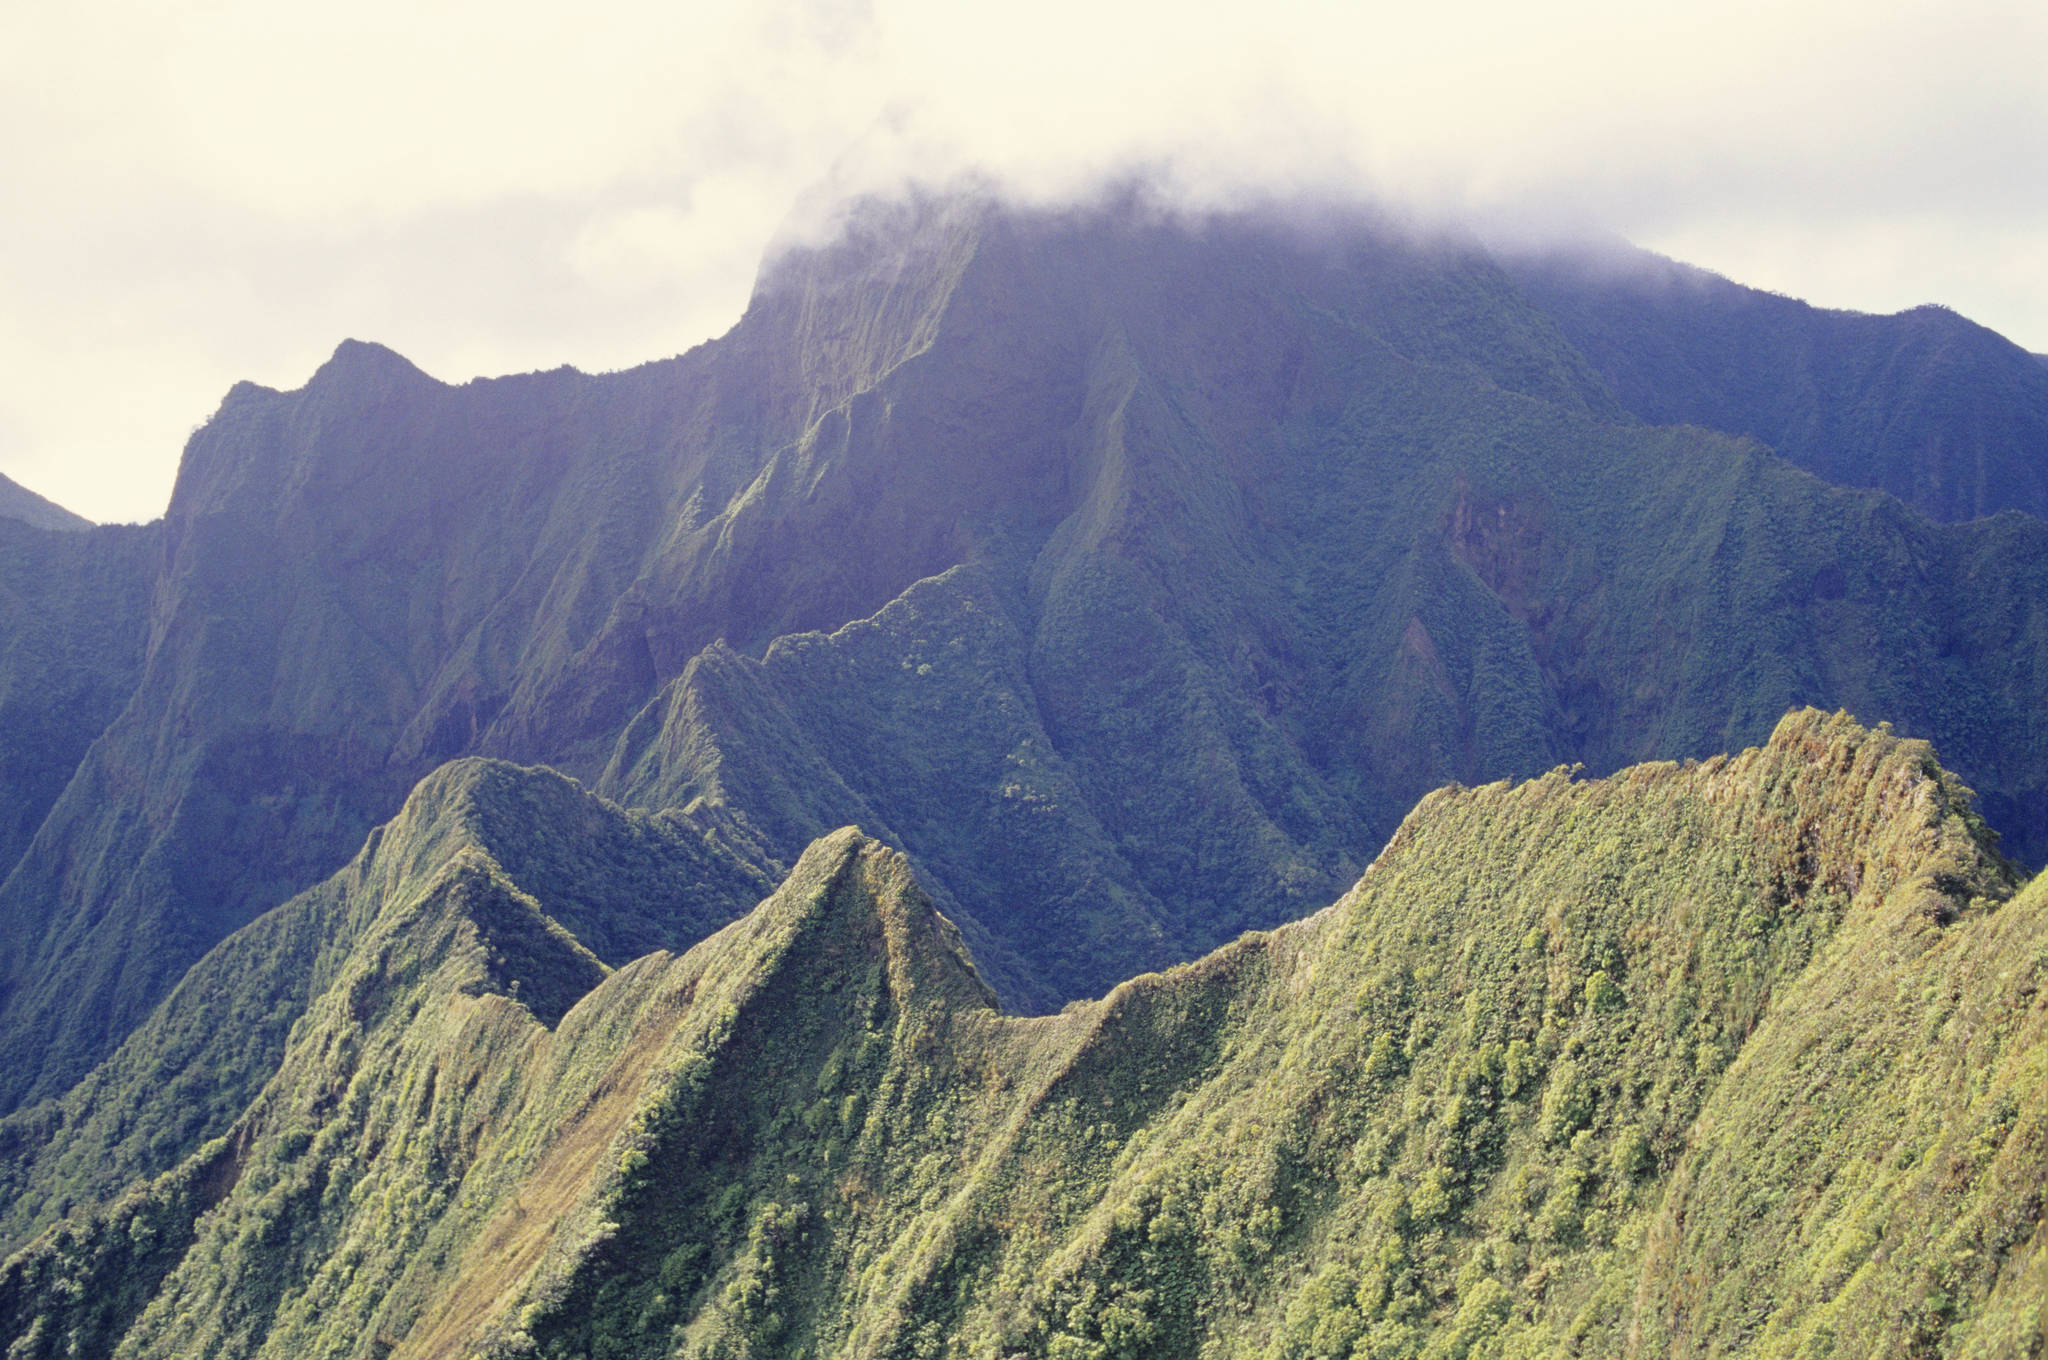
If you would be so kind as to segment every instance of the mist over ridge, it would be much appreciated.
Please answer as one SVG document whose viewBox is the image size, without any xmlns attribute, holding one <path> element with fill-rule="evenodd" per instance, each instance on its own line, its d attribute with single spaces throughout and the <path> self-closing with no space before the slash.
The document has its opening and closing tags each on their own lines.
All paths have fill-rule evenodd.
<svg viewBox="0 0 2048 1360">
<path fill-rule="evenodd" d="M 1826 3 L 1621 12 L 1594 0 L 1534 12 L 1477 1 L 1392 13 L 1301 0 L 1161 12 L 1149 3 L 1059 4 L 1031 22 L 912 0 L 696 4 L 684 14 L 623 0 L 571 21 L 523 3 L 493 14 L 466 0 L 424 17 L 384 0 L 336 12 L 278 13 L 244 0 L 174 14 L 119 0 L 101 24 L 42 7 L 6 15 L 0 80 L 18 186 L 0 273 L 0 356 L 18 380 L 0 395 L 0 472 L 102 520 L 151 518 L 161 509 L 182 437 L 235 378 L 293 386 L 341 335 L 375 337 L 449 378 L 557 366 L 614 369 L 721 332 L 739 310 L 763 245 L 795 196 L 826 179 L 860 193 L 982 169 L 1019 195 L 1048 202 L 1150 166 L 1191 203 L 1243 195 L 1368 194 L 1441 216 L 1608 231 L 1789 295 L 1879 312 L 1942 302 L 2042 349 L 2039 186 L 2010 168 L 2044 160 L 2038 65 L 2048 34 L 2033 7 L 1992 0 L 1849 15 Z"/>
</svg>

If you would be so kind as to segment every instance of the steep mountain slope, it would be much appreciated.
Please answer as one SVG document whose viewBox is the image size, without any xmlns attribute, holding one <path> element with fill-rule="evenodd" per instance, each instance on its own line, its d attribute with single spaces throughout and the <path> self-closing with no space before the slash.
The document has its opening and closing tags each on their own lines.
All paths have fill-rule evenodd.
<svg viewBox="0 0 2048 1360">
<path fill-rule="evenodd" d="M 384 912 L 412 909 L 481 865 L 520 900 L 543 904 L 553 931 L 574 931 L 574 965 L 564 979 L 520 960 L 538 937 L 524 910 L 473 922 L 492 941 L 485 965 L 493 982 L 550 1025 L 604 971 L 660 949 L 686 947 L 751 907 L 773 887 L 737 828 L 676 811 L 630 813 L 589 794 L 559 774 L 471 758 L 447 764 L 415 789 L 396 818 L 375 830 L 350 866 L 259 919 L 208 953 L 121 1048 L 67 1094 L 0 1120 L 0 1250 L 17 1244 L 75 1204 L 88 1204 L 175 1166 L 206 1141 L 224 1134 L 276 1072 L 294 1027 L 366 948 Z"/>
<path fill-rule="evenodd" d="M 46 530 L 77 531 L 93 528 L 92 522 L 46 499 L 4 476 L 0 476 L 0 519 L 12 520 Z"/>
<path fill-rule="evenodd" d="M 189 449 L 165 524 L 146 664 L 130 705 L 86 759 L 0 895 L 6 976 L 0 979 L 0 1106 L 63 1090 L 137 1022 L 206 946 L 332 868 L 440 760 L 479 747 L 575 767 L 595 761 L 659 675 L 720 634 L 759 638 L 873 609 L 946 558 L 889 534 L 836 570 L 829 554 L 791 550 L 853 501 L 784 495 L 768 517 L 753 486 L 771 452 L 786 465 L 801 435 L 837 401 L 929 340 L 930 312 L 954 282 L 941 261 L 914 259 L 880 282 L 845 276 L 826 318 L 766 303 L 724 344 L 606 380 L 565 372 L 446 389 L 387 351 L 350 342 L 299 394 L 238 387 Z M 633 632 L 647 589 L 658 589 L 662 616 Z M 925 503 L 926 534 L 944 545 L 954 530 Z"/>
<path fill-rule="evenodd" d="M 1046 1018 L 1004 1018 L 898 855 L 849 831 L 819 841 L 773 900 L 679 958 L 657 954 L 607 976 L 482 857 L 453 857 L 421 892 L 386 898 L 236 1128 L 169 1173 L 47 1234 L 0 1269 L 0 1330 L 18 1355 L 817 1355 L 1292 1356 L 2016 1354 L 2041 1344 L 2038 1166 L 2048 1135 L 2042 982 L 2048 894 L 2015 888 L 1958 785 L 1921 745 L 1808 711 L 1784 720 L 1767 747 L 1732 758 L 1433 794 L 1335 908 Z M 571 1005 L 552 1026 L 523 1000 L 541 977 Z"/>
<path fill-rule="evenodd" d="M 1941 307 L 1925 306 L 1888 317 L 1824 310 L 1634 250 L 1597 256 L 1571 253 L 1507 262 L 1516 279 L 1608 381 L 1625 409 L 1651 424 L 1689 423 L 1755 437 L 1795 463 L 1836 484 L 1884 488 L 1936 521 L 1966 520 L 2010 508 L 2048 516 L 2048 368 L 2001 336 Z"/>
<path fill-rule="evenodd" d="M 82 533 L 43 529 L 0 518 L 0 877 L 13 867 L 78 768 L 89 746 L 120 712 L 133 692 L 145 651 L 150 570 L 159 546 L 156 532 L 149 528 L 105 527 Z"/>
<path fill-rule="evenodd" d="M 1330 901 L 1420 794 L 1443 782 L 1699 754 L 1761 739 L 1791 703 L 1845 705 L 1938 740 L 2022 859 L 2048 850 L 2048 527 L 2025 515 L 1936 527 L 1879 494 L 1829 488 L 1741 439 L 1640 425 L 1549 315 L 1490 258 L 1458 242 L 1417 241 L 1370 222 L 1164 221 L 1129 206 L 1040 214 L 957 200 L 878 209 L 832 245 L 779 260 L 733 333 L 676 360 L 598 378 L 564 371 L 448 388 L 378 347 L 349 343 L 298 393 L 239 387 L 189 447 L 148 585 L 148 649 L 124 706 L 92 744 L 0 890 L 0 1109 L 59 1096 L 118 1044 L 214 942 L 329 873 L 442 761 L 470 753 L 555 765 L 634 807 L 692 807 L 735 828 L 763 872 L 780 873 L 820 833 L 855 822 L 910 852 L 1010 1003 L 1041 1010 Z"/>
</svg>

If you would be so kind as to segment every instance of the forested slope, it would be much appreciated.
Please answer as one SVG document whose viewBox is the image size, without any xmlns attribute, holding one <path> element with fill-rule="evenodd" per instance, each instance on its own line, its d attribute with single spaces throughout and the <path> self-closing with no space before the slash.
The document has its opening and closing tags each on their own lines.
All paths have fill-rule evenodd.
<svg viewBox="0 0 2048 1360">
<path fill-rule="evenodd" d="M 2009 340 L 1945 308 L 1929 305 L 1886 316 L 1823 309 L 1626 248 L 1605 252 L 1571 251 L 1507 262 L 1518 282 L 1610 383 L 1618 402 L 1641 419 L 1656 424 L 1688 423 L 1755 437 L 1788 459 L 1839 485 L 1882 487 L 1937 521 L 1961 521 L 2012 509 L 2048 515 L 2048 368 Z"/>
<path fill-rule="evenodd" d="M 367 916 L 245 1115 L 174 1169 L 47 1233 L 0 1269 L 0 1327 L 15 1355 L 399 1355 L 1528 1356 L 2024 1354 L 2040 1345 L 2039 1172 L 2048 1116 L 2040 1100 L 2048 901 L 1992 850 L 1964 790 L 1923 745 L 1808 711 L 1741 756 L 1438 792 L 1422 803 L 1353 890 L 1329 910 L 1046 1017 L 1005 1017 L 898 854 L 849 830 L 821 840 L 761 908 L 691 950 L 608 971 L 488 854 L 427 854 L 448 814 L 418 802 L 373 850 L 421 867 L 359 897 Z M 610 855 L 569 841 L 588 882 L 604 883 Z"/>
</svg>

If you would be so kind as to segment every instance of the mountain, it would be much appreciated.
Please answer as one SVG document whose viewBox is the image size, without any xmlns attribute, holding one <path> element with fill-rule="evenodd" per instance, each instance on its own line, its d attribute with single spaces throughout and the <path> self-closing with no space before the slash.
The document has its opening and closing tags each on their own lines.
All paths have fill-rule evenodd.
<svg viewBox="0 0 2048 1360">
<path fill-rule="evenodd" d="M 1753 436 L 1803 468 L 1839 485 L 1882 487 L 1936 521 L 1967 520 L 2010 508 L 2048 516 L 2048 368 L 2008 340 L 1940 306 L 1924 306 L 1889 317 L 1824 310 L 1639 251 L 1569 251 L 1507 260 L 1518 282 L 1607 380 L 1619 403 L 1652 424 L 1692 424 Z"/>
<path fill-rule="evenodd" d="M 1841 707 L 1936 742 L 2021 860 L 2048 854 L 2048 524 L 2024 512 L 1938 524 L 1881 491 L 1828 485 L 1749 437 L 1645 422 L 1542 294 L 1471 243 L 1417 238 L 1363 216 L 1304 225 L 1251 214 L 1190 223 L 1124 205 L 1051 212 L 953 198 L 872 207 L 831 243 L 779 256 L 732 333 L 677 358 L 619 374 L 542 373 L 449 387 L 382 347 L 349 341 L 297 392 L 238 386 L 188 446 L 166 519 L 139 530 L 36 538 L 6 599 L 31 599 L 59 648 L 15 647 L 0 685 L 33 708 L 51 672 L 92 676 L 94 699 L 1 772 L 27 837 L 0 887 L 0 1108 L 45 1113 L 141 1027 L 209 948 L 330 875 L 444 763 L 472 756 L 557 768 L 623 808 L 680 811 L 721 836 L 729 887 L 695 921 L 735 915 L 821 836 L 851 823 L 904 852 L 1006 1005 L 1041 1012 L 1314 910 L 1343 892 L 1419 797 L 1441 784 L 1704 755 L 1762 740 L 1790 705 Z M 2013 388 L 2001 422 L 2023 427 L 2032 389 Z M 96 565 L 56 575 L 60 538 Z"/>
<path fill-rule="evenodd" d="M 375 939 L 381 913 L 434 910 L 454 881 L 512 884 L 512 898 L 487 893 L 471 924 L 489 950 L 484 962 L 491 980 L 549 1023 L 608 971 L 657 950 L 684 948 L 716 930 L 774 887 L 730 841 L 730 828 L 685 812 L 631 813 L 589 794 L 558 773 L 472 758 L 451 762 L 420 783 L 393 821 L 374 830 L 347 868 L 243 928 L 207 954 L 114 1054 L 62 1097 L 0 1119 L 0 1247 L 18 1244 L 47 1223 L 170 1167 L 231 1126 L 276 1071 L 294 1026 Z"/>
<path fill-rule="evenodd" d="M 159 536 L 153 527 L 107 526 L 82 532 L 54 531 L 0 518 L 0 862 L 13 868 L 79 768 L 90 746 L 128 704 L 140 673 L 147 643 L 149 589 Z"/>
<path fill-rule="evenodd" d="M 0 519 L 13 520 L 43 529 L 65 531 L 79 531 L 91 528 L 93 523 L 42 497 L 4 476 L 0 476 Z"/>
<path fill-rule="evenodd" d="M 1958 783 L 1921 744 L 1809 710 L 1784 719 L 1763 749 L 1581 781 L 1569 771 L 1431 795 L 1341 901 L 1314 916 L 1041 1018 L 1005 1016 L 900 853 L 848 829 L 819 840 L 771 899 L 692 949 L 607 970 L 507 867 L 468 843 L 458 790 L 493 805 L 542 775 L 471 763 L 436 799 L 418 797 L 325 892 L 360 913 L 246 1110 L 170 1169 L 45 1232 L 0 1267 L 0 1329 L 15 1356 L 844 1355 L 1604 1356 L 2026 1354 L 2042 1345 L 2039 1169 L 2048 1117 L 2039 1099 L 2048 894 L 2017 885 Z M 596 802 L 559 849 L 595 893 L 609 889 L 620 813 Z"/>
</svg>

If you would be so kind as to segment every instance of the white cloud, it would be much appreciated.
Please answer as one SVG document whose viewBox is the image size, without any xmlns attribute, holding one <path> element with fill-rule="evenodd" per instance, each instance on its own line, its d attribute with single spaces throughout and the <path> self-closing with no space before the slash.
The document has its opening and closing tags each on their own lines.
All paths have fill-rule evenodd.
<svg viewBox="0 0 2048 1360">
<path fill-rule="evenodd" d="M 567 259 L 579 280 L 601 293 L 623 296 L 702 291 L 730 292 L 733 281 L 749 282 L 765 242 L 790 208 L 788 189 L 774 176 L 727 173 L 709 176 L 692 185 L 679 199 L 623 208 L 594 215 L 579 228 L 568 247 Z"/>
<path fill-rule="evenodd" d="M 1582 0 L 1568 5 L 1060 0 L 1006 9 L 939 0 L 626 3 L 570 9 L 523 0 L 363 0 L 324 8 L 251 0 L 16 0 L 0 12 L 0 374 L 0 470 L 96 517 L 146 517 L 160 511 L 182 437 L 237 377 L 295 386 L 343 334 L 384 340 L 444 378 L 571 363 L 606 368 L 674 352 L 731 324 L 746 296 L 753 262 L 788 203 L 828 173 L 855 185 L 983 168 L 1025 194 L 1059 197 L 1142 161 L 1198 202 L 1307 188 L 1388 194 L 1420 208 L 1553 229 L 1598 227 L 1781 291 L 1872 310 L 1941 299 L 2039 349 L 2048 349 L 2048 289 L 2037 244 L 2048 236 L 2048 11 L 2029 0 L 1679 4 Z"/>
</svg>

